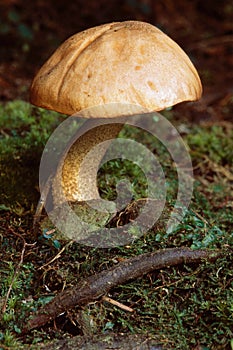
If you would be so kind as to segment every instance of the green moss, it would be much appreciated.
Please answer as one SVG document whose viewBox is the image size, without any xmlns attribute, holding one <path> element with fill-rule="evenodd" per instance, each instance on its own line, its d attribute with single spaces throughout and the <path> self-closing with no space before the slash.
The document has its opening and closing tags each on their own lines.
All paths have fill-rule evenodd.
<svg viewBox="0 0 233 350">
<path fill-rule="evenodd" d="M 232 208 L 233 186 L 231 175 L 233 171 L 232 146 L 233 139 L 232 128 L 218 125 L 212 126 L 188 126 L 189 133 L 183 137 L 189 146 L 194 168 L 195 181 L 192 201 L 184 219 L 173 233 L 166 232 L 165 225 L 176 199 L 178 184 L 177 174 L 170 156 L 163 145 L 149 135 L 129 127 L 122 130 L 121 137 L 131 137 L 143 143 L 157 155 L 166 177 L 167 201 L 163 214 L 154 227 L 140 238 L 128 245 L 109 249 L 91 248 L 74 243 L 69 245 L 59 238 L 55 245 L 46 235 L 46 231 L 40 230 L 38 237 L 32 236 L 32 216 L 39 194 L 36 189 L 40 156 L 46 141 L 53 130 L 63 119 L 61 115 L 33 107 L 20 101 L 0 105 L 1 190 L 3 194 L 0 205 L 0 244 L 1 302 L 5 297 L 22 254 L 22 241 L 20 234 L 29 243 L 37 242 L 35 246 L 26 248 L 22 265 L 12 287 L 5 314 L 1 320 L 0 344 L 20 350 L 21 341 L 30 344 L 57 338 L 63 338 L 65 333 L 74 334 L 82 334 L 82 329 L 76 320 L 80 309 L 76 308 L 56 320 L 56 329 L 51 324 L 43 329 L 34 331 L 22 340 L 20 333 L 25 320 L 41 306 L 47 302 L 63 288 L 77 284 L 81 279 L 113 265 L 118 261 L 135 255 L 168 247 L 188 246 L 193 248 L 228 249 L 225 254 L 214 263 L 204 262 L 198 265 L 185 265 L 156 271 L 142 278 L 117 287 L 110 291 L 112 298 L 133 308 L 134 313 L 128 313 L 110 304 L 100 301 L 85 307 L 85 315 L 88 324 L 94 324 L 94 331 L 103 332 L 110 331 L 152 334 L 165 349 L 187 349 L 200 347 L 200 349 L 229 349 L 233 336 L 232 279 L 232 254 L 228 253 L 233 244 L 233 212 Z M 102 197 L 113 201 L 117 195 L 116 184 L 126 177 L 132 185 L 133 199 L 139 199 L 147 195 L 147 185 L 145 176 L 139 167 L 130 161 L 112 160 L 104 165 L 99 171 L 98 178 Z M 88 223 L 92 220 L 92 213 L 88 211 Z M 49 226 L 42 229 L 54 228 Z"/>
<path fill-rule="evenodd" d="M 192 153 L 198 158 L 201 156 L 203 157 L 205 156 L 209 157 L 212 161 L 222 165 L 228 164 L 229 166 L 233 167 L 233 128 L 225 128 L 221 126 L 216 125 L 208 127 L 193 127 L 190 133 L 186 137 Z"/>
<path fill-rule="evenodd" d="M 1 201 L 0 205 L 4 204 L 5 206 L 10 208 L 21 214 L 26 210 L 30 210 L 34 208 L 38 199 L 38 182 L 39 164 L 44 145 L 54 129 L 62 119 L 61 115 L 57 113 L 36 108 L 25 102 L 21 101 L 14 101 L 4 104 L 0 104 L 0 152 L 1 156 L 0 163 L 0 187 L 2 191 Z"/>
</svg>

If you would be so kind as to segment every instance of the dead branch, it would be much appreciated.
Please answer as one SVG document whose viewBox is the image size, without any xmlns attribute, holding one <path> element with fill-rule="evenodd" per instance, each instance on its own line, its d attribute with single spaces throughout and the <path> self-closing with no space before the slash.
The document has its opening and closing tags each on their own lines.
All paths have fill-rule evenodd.
<svg viewBox="0 0 233 350">
<path fill-rule="evenodd" d="M 111 304 L 120 308 L 125 311 L 131 312 L 135 311 L 134 310 L 126 305 L 123 304 L 109 297 L 103 296 L 102 299 L 104 301 L 111 303 Z"/>
<path fill-rule="evenodd" d="M 34 328 L 42 326 L 60 314 L 77 305 L 85 305 L 96 300 L 108 292 L 112 288 L 118 285 L 123 284 L 129 280 L 135 279 L 153 271 L 154 270 L 185 263 L 198 263 L 203 259 L 213 260 L 220 256 L 219 252 L 204 250 L 192 250 L 188 248 L 171 248 L 150 253 L 142 254 L 132 258 L 121 261 L 118 265 L 91 276 L 79 282 L 77 286 L 73 287 L 61 292 L 51 301 L 39 310 L 36 316 L 29 320 L 23 331 L 23 334 Z"/>
</svg>

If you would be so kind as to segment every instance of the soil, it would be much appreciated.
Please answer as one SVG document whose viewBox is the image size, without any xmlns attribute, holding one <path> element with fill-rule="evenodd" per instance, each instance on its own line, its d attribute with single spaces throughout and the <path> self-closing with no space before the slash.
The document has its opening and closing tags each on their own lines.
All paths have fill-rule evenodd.
<svg viewBox="0 0 233 350">
<path fill-rule="evenodd" d="M 63 41 L 71 35 L 87 28 L 107 22 L 128 20 L 132 19 L 146 21 L 156 25 L 175 40 L 188 54 L 197 68 L 202 80 L 204 90 L 202 99 L 195 104 L 181 105 L 176 107 L 178 117 L 182 116 L 194 122 L 232 122 L 232 105 L 233 57 L 232 53 L 233 43 L 233 33 L 232 20 L 233 8 L 231 0 L 217 1 L 208 1 L 195 0 L 191 1 L 175 0 L 159 1 L 149 0 L 109 0 L 87 1 L 77 0 L 70 2 L 62 0 L 51 1 L 37 0 L 28 3 L 22 0 L 0 0 L 1 11 L 0 18 L 0 101 L 6 101 L 16 99 L 28 100 L 30 83 L 37 70 L 57 47 Z"/>
</svg>

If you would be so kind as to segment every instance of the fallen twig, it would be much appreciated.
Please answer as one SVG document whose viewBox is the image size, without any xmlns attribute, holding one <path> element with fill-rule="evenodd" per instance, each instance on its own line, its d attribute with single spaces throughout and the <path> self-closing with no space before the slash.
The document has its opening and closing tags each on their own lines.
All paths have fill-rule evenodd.
<svg viewBox="0 0 233 350">
<path fill-rule="evenodd" d="M 135 311 L 133 309 L 109 297 L 103 296 L 102 300 L 110 303 L 113 305 L 114 305 L 122 309 L 123 310 L 131 312 Z"/>
<path fill-rule="evenodd" d="M 38 270 L 40 270 L 47 266 L 53 262 L 57 259 L 60 258 L 65 249 L 67 248 L 75 242 L 72 240 L 70 241 L 57 253 L 55 257 L 54 257 L 49 261 L 39 268 Z"/>
<path fill-rule="evenodd" d="M 188 248 L 170 248 L 150 253 L 142 254 L 132 258 L 121 261 L 118 265 L 94 275 L 90 276 L 84 280 L 79 282 L 77 286 L 73 287 L 61 292 L 51 301 L 39 310 L 36 316 L 29 320 L 23 331 L 25 333 L 34 328 L 42 326 L 63 312 L 77 305 L 85 305 L 99 298 L 108 292 L 112 288 L 118 285 L 125 283 L 126 281 L 140 277 L 155 270 L 184 263 L 195 263 L 199 262 L 203 259 L 213 260 L 220 256 L 219 252 L 204 250 L 192 250 Z"/>
</svg>

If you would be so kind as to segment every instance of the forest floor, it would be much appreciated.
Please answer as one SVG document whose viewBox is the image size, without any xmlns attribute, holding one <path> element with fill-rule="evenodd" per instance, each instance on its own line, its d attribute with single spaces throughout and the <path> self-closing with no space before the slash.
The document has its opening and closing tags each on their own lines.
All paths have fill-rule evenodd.
<svg viewBox="0 0 233 350">
<path fill-rule="evenodd" d="M 20 0 L 1 0 L 0 42 L 0 69 L 0 186 L 1 190 L 0 213 L 0 263 L 1 289 L 0 306 L 3 311 L 0 323 L 0 349 L 42 348 L 41 344 L 66 338 L 85 337 L 95 338 L 101 334 L 108 337 L 120 333 L 123 338 L 128 333 L 152 339 L 164 349 L 233 349 L 233 274 L 232 270 L 233 222 L 233 68 L 233 38 L 232 25 L 233 7 L 231 1 L 125 1 L 90 1 L 87 5 L 80 0 L 68 4 L 61 0 L 24 2 Z M 128 127 L 123 130 L 120 137 L 139 140 L 158 153 L 167 180 L 167 202 L 164 214 L 155 226 L 145 235 L 131 244 L 115 248 L 92 248 L 49 235 L 44 226 L 35 233 L 32 228 L 34 214 L 40 194 L 38 185 L 39 165 L 45 143 L 64 117 L 57 113 L 40 109 L 29 104 L 29 88 L 34 74 L 61 42 L 74 33 L 102 23 L 130 19 L 144 20 L 158 26 L 178 43 L 188 54 L 199 72 L 203 86 L 203 97 L 197 102 L 178 105 L 163 114 L 177 129 L 188 147 L 192 160 L 195 180 L 192 200 L 184 219 L 173 234 L 166 233 L 165 220 L 171 212 L 177 190 L 177 176 L 171 160 L 157 141 Z M 224 253 L 214 262 L 208 261 L 163 268 L 112 289 L 107 296 L 135 310 L 128 312 L 101 299 L 82 307 L 75 307 L 59 316 L 53 321 L 26 334 L 22 334 L 26 321 L 63 289 L 77 285 L 79 281 L 117 264 L 123 260 L 144 253 L 166 248 L 185 247 L 220 251 Z M 126 162 L 121 164 L 109 161 L 98 174 L 99 190 L 105 199 L 112 200 L 116 194 L 116 184 L 123 174 L 127 174 L 129 181 L 134 182 L 135 201 L 145 196 L 145 179 L 138 169 Z M 112 348 L 123 349 L 119 344 Z M 143 337 L 141 348 L 146 341 Z M 114 173 L 114 180 L 109 178 Z"/>
</svg>

